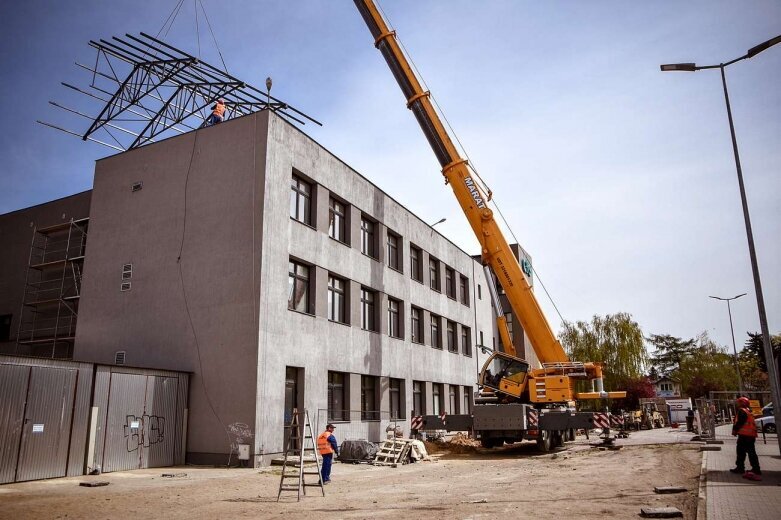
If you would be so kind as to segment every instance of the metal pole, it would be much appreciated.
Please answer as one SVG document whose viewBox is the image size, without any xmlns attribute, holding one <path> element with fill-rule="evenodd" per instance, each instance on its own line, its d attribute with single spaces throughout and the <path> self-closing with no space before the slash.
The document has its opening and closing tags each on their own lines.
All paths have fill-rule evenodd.
<svg viewBox="0 0 781 520">
<path fill-rule="evenodd" d="M 736 345 L 735 341 L 733 324 L 731 314 L 730 300 L 728 298 L 727 302 L 728 306 L 728 311 L 730 322 L 731 331 L 732 337 L 734 360 L 735 366 L 738 378 L 739 388 L 740 393 L 743 394 L 744 392 L 744 387 L 742 378 L 739 366 L 738 357 L 736 349 Z"/>
<path fill-rule="evenodd" d="M 721 63 L 720 68 L 730 130 L 743 210 L 755 289 L 764 349 L 770 387 L 774 405 L 774 416 L 776 424 L 781 424 L 781 392 L 778 379 L 775 360 L 771 344 L 764 301 L 754 243 L 749 213 L 735 133 L 725 75 L 725 65 Z M 781 451 L 781 434 L 778 438 L 779 451 Z"/>
</svg>

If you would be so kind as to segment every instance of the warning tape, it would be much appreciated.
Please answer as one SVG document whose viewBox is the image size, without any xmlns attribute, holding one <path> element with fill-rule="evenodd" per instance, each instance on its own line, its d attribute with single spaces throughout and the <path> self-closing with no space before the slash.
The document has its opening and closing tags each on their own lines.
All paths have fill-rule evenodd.
<svg viewBox="0 0 781 520">
<path fill-rule="evenodd" d="M 423 417 L 421 416 L 415 416 L 411 418 L 411 429 L 416 430 L 421 430 L 423 427 Z"/>
<path fill-rule="evenodd" d="M 439 416 L 441 420 L 443 425 L 447 424 L 446 423 L 446 412 L 443 411 Z"/>
<path fill-rule="evenodd" d="M 528 417 L 529 429 L 535 429 L 536 426 L 538 426 L 538 412 L 535 410 L 529 410 L 528 413 Z"/>
<path fill-rule="evenodd" d="M 624 422 L 624 420 L 623 416 L 619 415 L 610 415 L 610 420 L 611 424 L 621 426 L 623 426 Z"/>
<path fill-rule="evenodd" d="M 593 421 L 594 427 L 599 428 L 610 428 L 610 422 L 607 414 L 603 413 L 594 413 L 593 417 Z"/>
</svg>

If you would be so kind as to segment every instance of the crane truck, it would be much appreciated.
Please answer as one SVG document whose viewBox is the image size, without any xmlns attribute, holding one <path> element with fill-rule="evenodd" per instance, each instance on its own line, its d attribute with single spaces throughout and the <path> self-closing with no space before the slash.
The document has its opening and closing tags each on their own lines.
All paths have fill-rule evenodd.
<svg viewBox="0 0 781 520">
<path fill-rule="evenodd" d="M 445 183 L 450 186 L 481 246 L 481 258 L 496 315 L 502 350 L 494 350 L 483 365 L 478 377 L 478 392 L 471 414 L 443 416 L 425 416 L 423 429 L 472 430 L 486 448 L 526 439 L 535 440 L 542 451 L 547 451 L 569 439 L 574 439 L 574 430 L 594 428 L 593 413 L 575 411 L 576 400 L 626 397 L 626 392 L 605 392 L 603 382 L 602 367 L 600 363 L 571 361 L 550 327 L 522 271 L 489 206 L 492 196 L 457 149 L 434 108 L 428 91 L 424 90 L 397 41 L 395 31 L 391 31 L 373 0 L 353 0 L 373 37 L 375 46 L 382 54 L 442 168 Z M 500 284 L 531 343 L 542 366 L 533 367 L 518 355 L 510 338 L 494 280 Z M 576 392 L 577 380 L 591 381 L 590 391 Z"/>
</svg>

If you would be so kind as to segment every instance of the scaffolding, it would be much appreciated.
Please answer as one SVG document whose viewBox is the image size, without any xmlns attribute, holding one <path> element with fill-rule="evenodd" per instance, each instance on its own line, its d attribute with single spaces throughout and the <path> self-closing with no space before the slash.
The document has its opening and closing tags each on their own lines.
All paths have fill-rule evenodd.
<svg viewBox="0 0 781 520">
<path fill-rule="evenodd" d="M 126 34 L 124 38 L 115 37 L 109 40 L 90 41 L 89 45 L 96 51 L 95 64 L 87 65 L 76 62 L 76 67 L 90 75 L 90 82 L 85 88 L 62 82 L 63 86 L 83 96 L 75 109 L 51 100 L 51 105 L 69 114 L 88 120 L 87 130 L 77 131 L 39 120 L 38 123 L 119 151 L 125 151 L 200 128 L 211 113 L 211 108 L 218 98 L 224 99 L 226 107 L 225 120 L 263 110 L 271 110 L 284 119 L 303 125 L 307 121 L 320 125 L 322 124 L 286 103 L 270 95 L 271 78 L 266 79 L 266 90 L 262 91 L 216 67 L 161 40 L 142 32 L 139 36 Z"/>
<path fill-rule="evenodd" d="M 15 354 L 56 359 L 72 359 L 75 334 L 89 218 L 82 218 L 46 227 L 34 228 L 25 280 L 25 288 L 20 315 Z"/>
</svg>

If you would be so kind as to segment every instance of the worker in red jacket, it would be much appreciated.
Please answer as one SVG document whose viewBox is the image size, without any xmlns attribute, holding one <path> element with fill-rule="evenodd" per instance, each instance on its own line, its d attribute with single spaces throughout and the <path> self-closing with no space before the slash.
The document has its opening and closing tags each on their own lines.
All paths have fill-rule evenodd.
<svg viewBox="0 0 781 520">
<path fill-rule="evenodd" d="M 326 427 L 326 430 L 317 437 L 317 447 L 318 451 L 322 457 L 322 464 L 321 475 L 323 483 L 326 484 L 330 482 L 331 467 L 334 454 L 338 454 L 338 447 L 336 439 L 333 433 L 335 429 L 334 425 L 329 423 Z"/>
<path fill-rule="evenodd" d="M 736 400 L 737 408 L 737 414 L 732 431 L 732 435 L 737 436 L 736 453 L 737 451 L 736 467 L 730 470 L 732 473 L 743 474 L 743 477 L 752 480 L 761 480 L 761 471 L 758 458 L 755 447 L 755 443 L 757 436 L 757 428 L 752 414 L 750 410 L 750 404 L 748 398 L 744 397 L 740 397 Z M 751 465 L 751 471 L 745 471 L 745 459 L 747 454 Z"/>
</svg>

